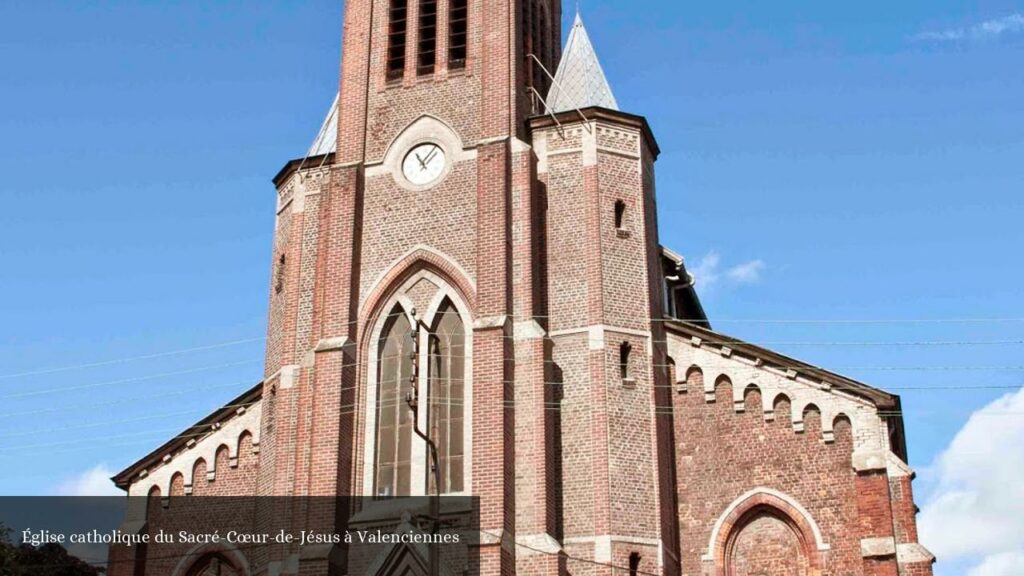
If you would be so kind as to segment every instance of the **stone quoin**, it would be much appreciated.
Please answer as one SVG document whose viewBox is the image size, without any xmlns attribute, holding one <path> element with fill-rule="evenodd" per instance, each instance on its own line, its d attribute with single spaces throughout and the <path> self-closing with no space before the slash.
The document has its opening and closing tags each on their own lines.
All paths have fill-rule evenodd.
<svg viewBox="0 0 1024 576">
<path fill-rule="evenodd" d="M 169 498 L 211 496 L 413 496 L 440 493 L 479 496 L 479 574 L 564 575 L 660 574 L 675 576 L 931 575 L 933 558 L 918 542 L 899 397 L 713 330 L 682 257 L 659 243 L 654 168 L 660 149 L 644 117 L 621 111 L 578 14 L 563 48 L 560 0 L 346 0 L 340 90 L 309 152 L 278 172 L 264 381 L 115 476 L 116 485 L 150 503 L 132 508 L 123 530 L 144 530 Z M 168 563 L 137 548 L 113 547 L 111 575 L 168 575 L 219 574 L 360 574 L 371 568 L 342 565 L 328 542 L 325 549 L 299 550 L 292 544 L 249 563 L 235 549 L 201 548 L 186 562 Z M 438 447 L 439 479 L 431 475 L 426 444 L 413 431 L 414 421 L 425 422 Z M 341 514 L 300 524 L 319 533 L 344 533 Z M 405 405 L 406 394 L 417 398 L 415 419 Z"/>
</svg>

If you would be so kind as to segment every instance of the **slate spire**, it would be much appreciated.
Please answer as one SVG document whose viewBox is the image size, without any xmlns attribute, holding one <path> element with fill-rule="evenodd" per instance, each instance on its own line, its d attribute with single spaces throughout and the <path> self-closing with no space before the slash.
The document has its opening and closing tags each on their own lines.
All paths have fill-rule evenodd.
<svg viewBox="0 0 1024 576">
<path fill-rule="evenodd" d="M 316 138 L 313 142 L 308 152 L 308 156 L 317 156 L 332 153 L 336 151 L 336 144 L 338 127 L 339 97 L 337 94 L 326 116 Z"/>
<path fill-rule="evenodd" d="M 608 83 L 578 11 L 555 76 L 555 81 L 551 87 L 547 98 L 548 112 L 557 113 L 575 109 L 596 106 L 618 111 L 618 105 Z"/>
</svg>

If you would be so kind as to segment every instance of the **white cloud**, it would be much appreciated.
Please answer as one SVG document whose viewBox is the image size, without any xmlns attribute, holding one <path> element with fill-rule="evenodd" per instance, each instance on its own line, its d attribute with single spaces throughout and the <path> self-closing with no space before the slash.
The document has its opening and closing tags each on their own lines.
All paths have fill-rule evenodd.
<svg viewBox="0 0 1024 576">
<path fill-rule="evenodd" d="M 1019 576 L 1024 574 L 1024 551 L 1013 552 L 993 555 L 986 558 L 982 564 L 970 570 L 967 576 Z"/>
<path fill-rule="evenodd" d="M 57 494 L 63 496 L 119 496 L 125 494 L 116 487 L 110 479 L 115 473 L 104 464 L 100 464 L 91 469 L 64 481 L 57 487 Z"/>
<path fill-rule="evenodd" d="M 740 284 L 750 284 L 760 282 L 762 273 L 766 266 L 762 260 L 757 259 L 732 267 L 727 273 L 728 278 L 733 281 Z"/>
<path fill-rule="evenodd" d="M 958 560 L 973 564 L 969 576 L 1018 576 L 1024 572 L 1024 484 L 1021 480 L 1024 471 L 1024 388 L 1001 397 L 973 414 L 945 451 L 938 456 L 932 467 L 937 475 L 937 487 L 924 506 L 919 519 L 921 542 L 935 554 L 940 562 Z"/>
<path fill-rule="evenodd" d="M 719 275 L 718 269 L 720 264 L 720 255 L 715 251 L 710 251 L 699 260 L 696 266 L 690 269 L 690 273 L 694 276 L 698 287 L 709 289 L 717 283 Z"/>
<path fill-rule="evenodd" d="M 689 272 L 695 277 L 698 288 L 706 292 L 710 290 L 718 284 L 720 280 L 724 280 L 733 285 L 752 284 L 759 282 L 766 267 L 765 263 L 759 259 L 751 260 L 722 270 L 722 258 L 717 251 L 712 250 L 707 253 L 698 261 L 696 265 L 689 268 Z"/>
<path fill-rule="evenodd" d="M 970 27 L 924 32 L 916 35 L 912 38 L 917 41 L 936 42 L 954 42 L 966 40 L 982 40 L 995 38 L 1010 34 L 1024 33 L 1024 15 L 1016 13 L 1006 17 L 989 20 Z"/>
</svg>

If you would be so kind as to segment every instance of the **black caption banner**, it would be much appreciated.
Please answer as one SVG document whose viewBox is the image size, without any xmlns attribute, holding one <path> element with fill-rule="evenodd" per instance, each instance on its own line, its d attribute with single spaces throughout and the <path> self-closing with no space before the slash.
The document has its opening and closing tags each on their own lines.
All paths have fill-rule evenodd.
<svg viewBox="0 0 1024 576">
<path fill-rule="evenodd" d="M 111 576 L 246 576 L 258 574 L 413 574 L 453 574 L 471 576 L 479 575 L 479 502 L 477 498 L 456 496 L 379 499 L 352 497 L 258 497 L 158 496 L 150 498 L 0 497 L 0 576 L 89 576 L 99 574 Z"/>
</svg>

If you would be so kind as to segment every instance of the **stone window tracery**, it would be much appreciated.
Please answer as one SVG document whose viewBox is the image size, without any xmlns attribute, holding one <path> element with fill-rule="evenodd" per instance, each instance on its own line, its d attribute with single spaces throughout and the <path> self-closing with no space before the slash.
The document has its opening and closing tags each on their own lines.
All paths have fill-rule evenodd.
<svg viewBox="0 0 1024 576">
<path fill-rule="evenodd" d="M 410 295 L 402 293 L 392 299 L 390 311 L 373 338 L 370 353 L 376 364 L 371 371 L 371 395 L 368 406 L 375 431 L 368 439 L 366 450 L 368 469 L 364 486 L 379 498 L 428 494 L 435 492 L 435 482 L 429 448 L 415 430 L 416 426 L 427 434 L 437 448 L 440 492 L 446 494 L 464 493 L 468 490 L 469 394 L 471 371 L 470 335 L 464 310 L 458 307 L 448 291 L 437 291 L 426 315 L 419 316 L 412 302 L 415 298 L 423 304 L 423 291 Z"/>
</svg>

